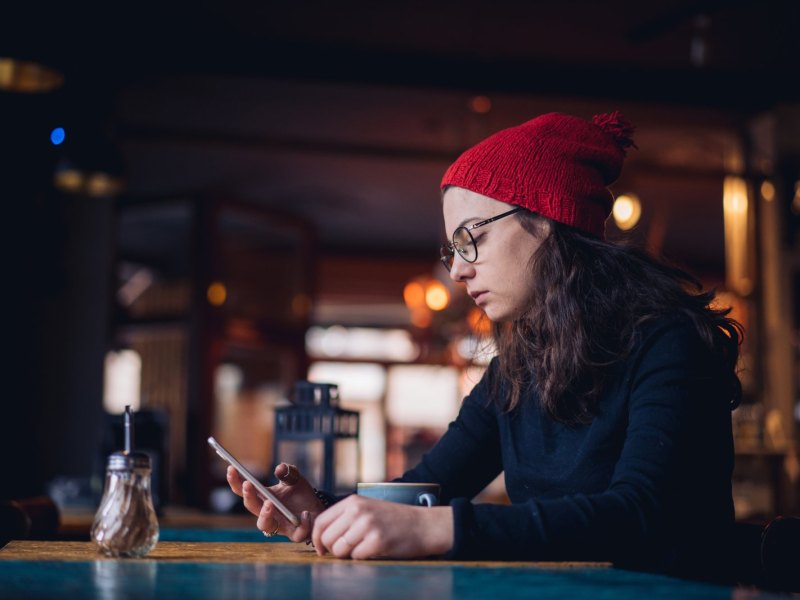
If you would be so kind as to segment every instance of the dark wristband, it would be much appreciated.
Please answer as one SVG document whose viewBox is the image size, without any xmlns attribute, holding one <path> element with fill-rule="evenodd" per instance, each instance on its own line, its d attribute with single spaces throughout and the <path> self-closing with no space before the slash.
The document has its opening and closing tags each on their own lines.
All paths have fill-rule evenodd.
<svg viewBox="0 0 800 600">
<path fill-rule="evenodd" d="M 325 509 L 329 508 L 333 504 L 335 503 L 335 499 L 327 493 L 320 491 L 313 487 L 313 491 L 318 500 L 319 500 Z"/>
</svg>

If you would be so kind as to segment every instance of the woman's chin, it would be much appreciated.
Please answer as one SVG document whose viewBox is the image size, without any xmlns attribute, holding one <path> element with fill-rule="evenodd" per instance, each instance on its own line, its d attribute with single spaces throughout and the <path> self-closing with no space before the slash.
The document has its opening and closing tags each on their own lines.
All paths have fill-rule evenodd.
<svg viewBox="0 0 800 600">
<path fill-rule="evenodd" d="M 495 323 L 511 322 L 520 318 L 525 314 L 525 310 L 514 310 L 513 308 L 506 306 L 500 306 L 488 304 L 482 307 L 482 309 L 489 320 Z"/>
<path fill-rule="evenodd" d="M 495 323 L 499 323 L 504 322 L 511 320 L 511 316 L 505 311 L 497 307 L 493 307 L 490 305 L 482 307 L 485 314 L 489 320 Z"/>
</svg>

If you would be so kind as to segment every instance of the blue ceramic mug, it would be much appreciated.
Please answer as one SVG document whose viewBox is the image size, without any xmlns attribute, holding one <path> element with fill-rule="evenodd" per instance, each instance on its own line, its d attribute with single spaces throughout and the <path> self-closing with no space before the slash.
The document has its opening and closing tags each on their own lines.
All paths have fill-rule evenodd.
<svg viewBox="0 0 800 600">
<path fill-rule="evenodd" d="M 440 484 L 431 483 L 379 482 L 381 483 L 357 483 L 357 494 L 364 497 L 418 506 L 435 506 L 439 503 Z"/>
</svg>

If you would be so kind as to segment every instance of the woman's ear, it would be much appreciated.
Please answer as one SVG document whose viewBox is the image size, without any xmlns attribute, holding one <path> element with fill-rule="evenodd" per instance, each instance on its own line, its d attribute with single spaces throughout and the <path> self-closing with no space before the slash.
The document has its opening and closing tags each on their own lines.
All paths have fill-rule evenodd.
<svg viewBox="0 0 800 600">
<path fill-rule="evenodd" d="M 551 220 L 534 213 L 519 213 L 523 228 L 530 233 L 541 242 L 552 234 L 553 224 Z"/>
<path fill-rule="evenodd" d="M 553 225 L 551 220 L 547 218 L 541 217 L 537 219 L 536 227 L 537 225 L 537 235 L 542 241 L 551 235 L 553 229 Z"/>
</svg>

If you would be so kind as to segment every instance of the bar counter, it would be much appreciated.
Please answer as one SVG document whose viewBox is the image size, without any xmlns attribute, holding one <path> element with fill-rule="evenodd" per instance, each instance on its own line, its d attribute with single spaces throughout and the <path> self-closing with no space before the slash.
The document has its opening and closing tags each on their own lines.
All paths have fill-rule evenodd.
<svg viewBox="0 0 800 600">
<path fill-rule="evenodd" d="M 0 599 L 33 599 L 198 598 L 359 599 L 495 598 L 509 600 L 520 598 L 623 598 L 729 599 L 742 597 L 768 599 L 787 596 L 620 570 L 603 563 L 468 562 L 450 562 L 439 560 L 394 561 L 384 560 L 357 561 L 318 556 L 310 546 L 277 541 L 245 542 L 161 542 L 143 559 L 111 559 L 99 554 L 91 541 L 12 541 L 0 550 Z"/>
</svg>

